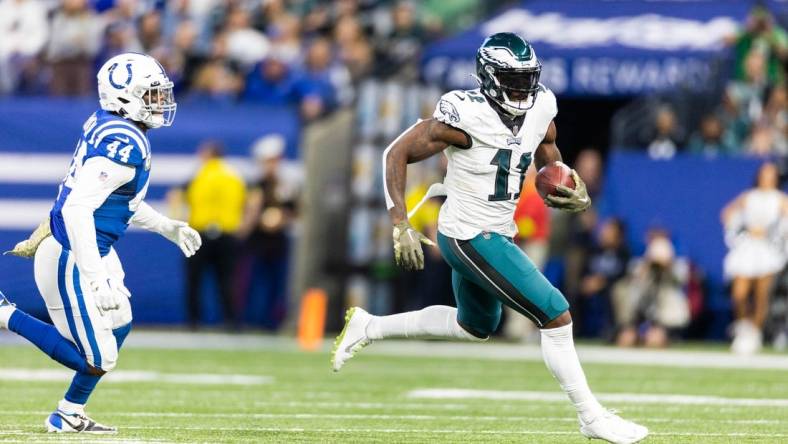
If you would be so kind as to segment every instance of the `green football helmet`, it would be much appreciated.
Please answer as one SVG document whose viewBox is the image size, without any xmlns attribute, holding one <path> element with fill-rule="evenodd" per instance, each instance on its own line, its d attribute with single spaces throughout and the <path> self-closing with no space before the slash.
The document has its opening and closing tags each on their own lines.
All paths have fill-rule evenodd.
<svg viewBox="0 0 788 444">
<path fill-rule="evenodd" d="M 482 92 L 497 103 L 507 112 L 513 115 L 518 116 L 523 114 L 534 105 L 539 88 L 539 81 L 541 70 L 541 64 L 538 60 L 531 44 L 521 37 L 513 33 L 506 32 L 494 34 L 488 37 L 477 51 L 476 62 L 476 71 Z"/>
</svg>

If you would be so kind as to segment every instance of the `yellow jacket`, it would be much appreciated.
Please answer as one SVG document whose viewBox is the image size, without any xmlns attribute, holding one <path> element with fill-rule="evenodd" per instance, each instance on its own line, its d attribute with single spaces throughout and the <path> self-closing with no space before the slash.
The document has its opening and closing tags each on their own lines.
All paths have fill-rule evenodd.
<svg viewBox="0 0 788 444">
<path fill-rule="evenodd" d="M 204 163 L 186 189 L 186 201 L 190 208 L 189 224 L 196 230 L 203 232 L 217 229 L 223 233 L 233 233 L 238 229 L 242 221 L 245 204 L 245 185 L 243 179 L 231 166 L 221 159 L 210 159 Z"/>
</svg>

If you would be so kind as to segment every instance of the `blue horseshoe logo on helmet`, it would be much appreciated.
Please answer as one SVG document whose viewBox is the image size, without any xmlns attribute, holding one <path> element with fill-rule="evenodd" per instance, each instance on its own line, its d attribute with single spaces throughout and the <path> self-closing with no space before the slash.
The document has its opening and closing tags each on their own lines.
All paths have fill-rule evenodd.
<svg viewBox="0 0 788 444">
<path fill-rule="evenodd" d="M 113 79 L 113 72 L 117 67 L 119 63 L 114 63 L 109 69 L 108 75 L 109 81 L 112 86 L 117 89 L 123 89 L 131 83 L 132 77 L 132 63 L 126 63 L 127 78 L 124 84 L 120 84 L 116 83 Z"/>
</svg>

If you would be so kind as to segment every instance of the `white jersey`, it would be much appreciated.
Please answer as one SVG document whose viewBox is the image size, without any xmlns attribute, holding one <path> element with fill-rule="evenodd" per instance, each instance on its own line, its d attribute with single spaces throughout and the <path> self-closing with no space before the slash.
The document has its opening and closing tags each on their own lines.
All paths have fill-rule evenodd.
<svg viewBox="0 0 788 444">
<path fill-rule="evenodd" d="M 534 106 L 526 113 L 522 126 L 515 133 L 506 126 L 484 96 L 478 89 L 468 91 L 456 90 L 443 95 L 436 108 L 433 117 L 442 122 L 465 132 L 472 138 L 472 146 L 466 149 L 452 146 L 443 151 L 448 159 L 448 170 L 444 181 L 447 191 L 447 199 L 441 208 L 439 218 L 439 231 L 446 236 L 463 240 L 470 239 L 482 232 L 493 232 L 512 238 L 517 232 L 514 215 L 526 171 L 531 163 L 535 150 L 544 138 L 550 123 L 557 113 L 556 99 L 552 92 L 541 85 Z"/>
</svg>

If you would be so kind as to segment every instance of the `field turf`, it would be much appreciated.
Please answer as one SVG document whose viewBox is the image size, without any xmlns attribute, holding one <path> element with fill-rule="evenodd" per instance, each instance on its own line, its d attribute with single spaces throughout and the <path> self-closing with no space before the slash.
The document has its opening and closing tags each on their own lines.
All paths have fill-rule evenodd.
<svg viewBox="0 0 788 444">
<path fill-rule="evenodd" d="M 572 443 L 589 442 L 579 434 L 571 405 L 558 397 L 558 387 L 541 362 L 445 357 L 393 356 L 362 352 L 340 374 L 330 372 L 328 352 L 303 353 L 283 347 L 252 350 L 171 350 L 130 347 L 122 352 L 115 381 L 102 381 L 87 410 L 97 421 L 120 427 L 120 433 L 113 436 L 54 436 L 43 433 L 43 421 L 63 393 L 67 383 L 59 367 L 32 347 L 20 345 L 0 346 L 0 442 L 216 442 L 457 443 L 485 442 Z M 605 403 L 626 417 L 642 422 L 653 432 L 647 443 L 788 443 L 788 373 L 783 370 L 716 369 L 634 365 L 589 364 L 585 366 L 593 389 L 601 394 L 627 394 L 624 399 Z M 512 399 L 440 398 L 444 392 L 414 392 L 429 389 L 469 389 L 511 393 L 529 393 L 539 399 Z M 689 395 L 752 399 L 754 405 L 711 398 L 693 398 L 692 404 L 672 400 L 668 395 Z M 657 395 L 646 404 L 625 398 L 637 394 Z M 432 393 L 432 397 L 417 397 L 417 393 Z"/>
</svg>

